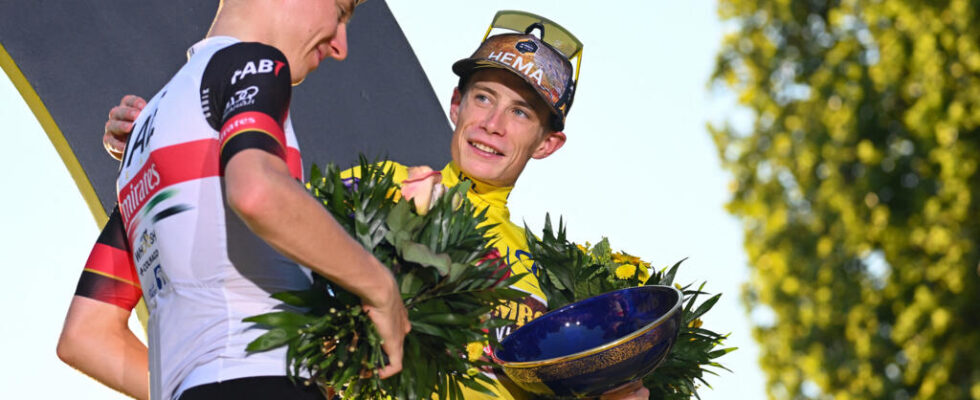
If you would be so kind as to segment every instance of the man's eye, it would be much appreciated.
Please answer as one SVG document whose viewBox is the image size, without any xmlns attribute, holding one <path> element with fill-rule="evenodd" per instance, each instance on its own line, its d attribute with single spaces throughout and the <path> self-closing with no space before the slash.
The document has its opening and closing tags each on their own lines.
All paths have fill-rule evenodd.
<svg viewBox="0 0 980 400">
<path fill-rule="evenodd" d="M 523 118 L 530 118 L 530 114 L 525 110 L 518 108 L 514 109 L 513 113 L 517 116 Z"/>
<path fill-rule="evenodd" d="M 336 2 L 338 17 L 338 22 L 345 23 L 349 22 L 352 15 L 352 10 L 350 10 L 346 7 L 340 3 L 340 1 Z"/>
<path fill-rule="evenodd" d="M 488 103 L 490 100 L 488 96 L 481 94 L 476 94 L 474 97 L 474 98 L 477 102 L 484 103 Z"/>
</svg>

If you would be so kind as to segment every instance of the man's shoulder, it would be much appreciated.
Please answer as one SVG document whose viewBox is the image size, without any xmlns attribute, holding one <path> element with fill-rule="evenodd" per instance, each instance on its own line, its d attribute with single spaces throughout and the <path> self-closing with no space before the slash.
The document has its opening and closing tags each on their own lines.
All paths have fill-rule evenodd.
<svg viewBox="0 0 980 400">
<path fill-rule="evenodd" d="M 211 58 L 236 59 L 246 61 L 259 57 L 269 58 L 286 62 L 286 58 L 282 52 L 275 47 L 265 44 L 257 42 L 219 42 L 214 44 L 214 52 Z"/>
<path fill-rule="evenodd" d="M 272 80 L 291 88 L 290 69 L 285 55 L 275 47 L 255 42 L 217 42 L 209 46 L 202 46 L 201 56 L 207 57 L 207 66 L 205 70 L 205 75 L 217 75 L 229 85 L 234 86 L 239 83 L 255 84 L 256 78 L 261 78 L 267 76 L 277 78 Z M 209 50 L 214 51 L 208 57 Z"/>
</svg>

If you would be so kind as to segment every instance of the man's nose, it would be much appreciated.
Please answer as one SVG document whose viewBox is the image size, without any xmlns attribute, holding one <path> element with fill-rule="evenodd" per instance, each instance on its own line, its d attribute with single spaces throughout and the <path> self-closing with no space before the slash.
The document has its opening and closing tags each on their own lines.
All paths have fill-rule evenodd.
<svg viewBox="0 0 980 400">
<path fill-rule="evenodd" d="M 482 121 L 483 128 L 489 133 L 499 135 L 503 135 L 503 114 L 505 111 L 501 109 L 501 107 L 494 106 L 488 110 Z"/>
<path fill-rule="evenodd" d="M 348 54 L 348 45 L 346 35 L 346 23 L 339 23 L 335 34 L 329 43 L 330 50 L 331 52 L 330 57 L 340 61 L 344 60 Z"/>
</svg>

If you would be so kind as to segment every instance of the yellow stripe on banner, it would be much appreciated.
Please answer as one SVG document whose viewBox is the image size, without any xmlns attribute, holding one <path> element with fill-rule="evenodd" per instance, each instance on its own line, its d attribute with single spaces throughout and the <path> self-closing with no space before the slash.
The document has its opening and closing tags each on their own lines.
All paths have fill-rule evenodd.
<svg viewBox="0 0 980 400">
<path fill-rule="evenodd" d="M 62 132 L 53 119 L 44 104 L 1 43 L 0 44 L 0 68 L 4 71 L 33 113 L 55 148 L 69 172 L 93 216 L 98 227 L 102 227 L 108 222 L 108 216 L 105 212 L 91 183 L 69 145 Z M 145 330 L 147 326 L 148 316 L 148 311 L 142 298 L 136 308 L 137 316 Z"/>
<path fill-rule="evenodd" d="M 102 206 L 92 185 L 73 152 L 64 136 L 40 98 L 2 45 L 0 43 L 0 66 L 10 79 L 26 103 L 32 111 L 55 148 L 65 165 L 87 204 L 95 220 L 96 224 L 100 227 L 104 226 L 108 220 L 108 216 Z"/>
</svg>

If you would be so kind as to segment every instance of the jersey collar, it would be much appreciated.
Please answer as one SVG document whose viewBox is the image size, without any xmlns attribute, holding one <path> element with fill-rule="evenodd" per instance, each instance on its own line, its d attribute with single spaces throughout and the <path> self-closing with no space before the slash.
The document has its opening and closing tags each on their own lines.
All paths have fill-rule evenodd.
<svg viewBox="0 0 980 400">
<path fill-rule="evenodd" d="M 509 212 L 507 209 L 507 199 L 514 186 L 502 187 L 494 186 L 475 179 L 462 172 L 454 162 L 450 162 L 441 172 L 442 182 L 446 187 L 452 187 L 463 181 L 467 181 L 471 182 L 471 186 L 466 195 L 474 204 L 478 210 L 488 207 L 488 213 L 505 220 L 509 220 Z"/>
<path fill-rule="evenodd" d="M 207 37 L 199 41 L 190 47 L 187 51 L 187 58 L 189 59 L 196 53 L 201 51 L 205 48 L 212 45 L 223 44 L 230 44 L 235 43 L 240 41 L 234 37 L 228 36 L 213 36 L 211 37 Z"/>
</svg>

